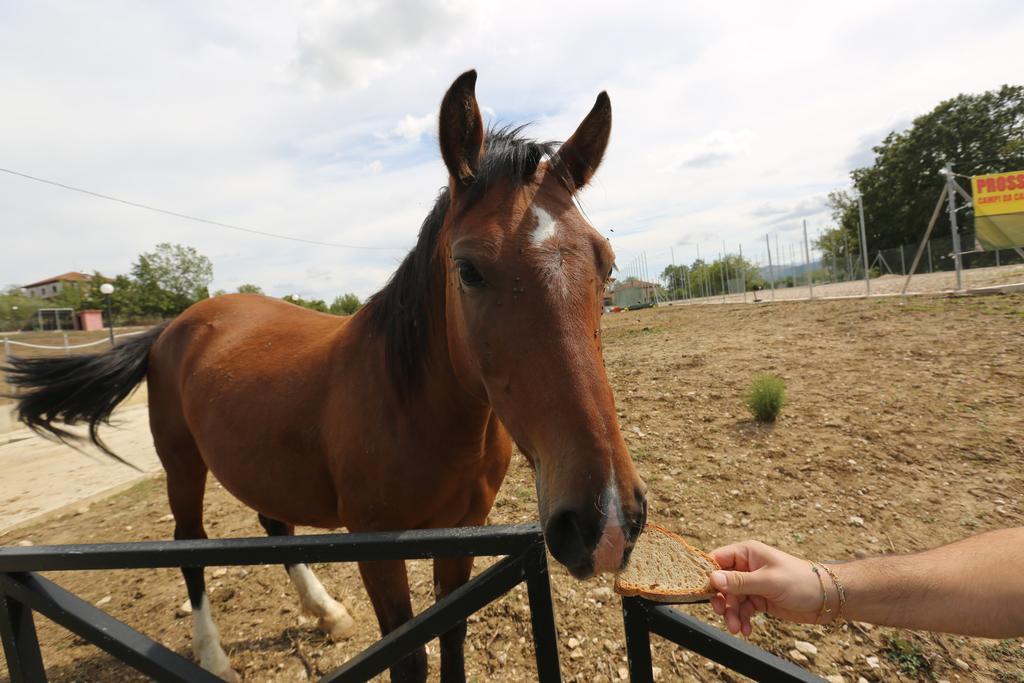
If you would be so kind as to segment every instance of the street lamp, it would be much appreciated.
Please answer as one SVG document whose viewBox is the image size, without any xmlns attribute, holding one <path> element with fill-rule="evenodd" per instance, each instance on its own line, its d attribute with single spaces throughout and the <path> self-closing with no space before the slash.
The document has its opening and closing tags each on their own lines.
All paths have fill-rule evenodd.
<svg viewBox="0 0 1024 683">
<path fill-rule="evenodd" d="M 112 301 L 111 296 L 115 290 L 114 286 L 109 283 L 103 283 L 100 287 L 100 292 L 106 296 L 109 333 L 111 347 L 115 345 L 112 311 Z"/>
</svg>

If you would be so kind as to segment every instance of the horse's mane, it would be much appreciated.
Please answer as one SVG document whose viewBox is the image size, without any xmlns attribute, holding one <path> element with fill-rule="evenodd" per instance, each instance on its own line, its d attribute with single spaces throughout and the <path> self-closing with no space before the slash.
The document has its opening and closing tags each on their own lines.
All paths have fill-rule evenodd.
<svg viewBox="0 0 1024 683">
<path fill-rule="evenodd" d="M 420 379 L 429 340 L 432 317 L 439 308 L 436 303 L 438 282 L 434 278 L 434 265 L 437 254 L 438 235 L 451 204 L 448 188 L 441 188 L 434 206 L 422 224 L 416 245 L 408 254 L 385 286 L 370 298 L 364 309 L 371 328 L 383 337 L 386 362 L 399 389 L 410 388 Z M 555 155 L 559 143 L 529 139 L 521 135 L 525 126 L 513 127 L 489 128 L 485 138 L 483 155 L 470 186 L 465 190 L 460 208 L 464 210 L 476 203 L 499 181 L 512 181 L 522 185 L 530 181 L 543 157 Z"/>
</svg>

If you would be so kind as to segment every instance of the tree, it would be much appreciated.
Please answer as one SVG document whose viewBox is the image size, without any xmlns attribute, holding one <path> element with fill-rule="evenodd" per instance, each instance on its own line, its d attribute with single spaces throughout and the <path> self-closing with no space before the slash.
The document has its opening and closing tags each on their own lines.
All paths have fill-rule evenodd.
<svg viewBox="0 0 1024 683">
<path fill-rule="evenodd" d="M 166 317 L 178 314 L 197 301 L 209 297 L 208 287 L 213 278 L 212 262 L 194 248 L 170 243 L 161 243 L 151 252 L 141 254 L 131 268 L 139 305 L 144 313 Z"/>
<path fill-rule="evenodd" d="M 351 315 L 358 311 L 362 304 L 358 296 L 353 293 L 346 293 L 335 298 L 329 308 L 329 312 L 336 315 Z"/>
<path fill-rule="evenodd" d="M 673 299 L 678 299 L 687 297 L 687 284 L 689 281 L 689 274 L 690 268 L 685 265 L 669 265 L 661 273 L 660 278 L 664 283 L 669 295 Z"/>
<path fill-rule="evenodd" d="M 825 229 L 813 243 L 815 248 L 822 252 L 822 263 L 832 280 L 848 279 L 853 276 L 860 264 L 860 254 L 859 233 L 856 239 L 851 238 L 849 231 L 845 231 L 840 227 L 832 227 Z"/>
<path fill-rule="evenodd" d="M 999 89 L 975 95 L 962 94 L 941 103 L 930 112 L 915 119 L 911 127 L 901 133 L 891 132 L 874 150 L 876 157 L 872 166 L 853 170 L 851 174 L 856 190 L 863 198 L 867 243 L 872 250 L 890 248 L 919 241 L 945 182 L 938 172 L 948 161 L 956 173 L 968 176 L 1024 168 L 1024 86 L 1004 86 Z M 830 197 L 834 212 L 839 209 L 843 218 L 837 223 L 852 238 L 860 231 L 855 199 L 845 193 L 833 193 Z M 934 235 L 950 235 L 948 215 L 942 211 Z M 964 232 L 971 227 L 973 213 L 968 209 L 958 222 Z"/>
<path fill-rule="evenodd" d="M 0 330 L 20 330 L 30 326 L 36 311 L 40 308 L 47 306 L 48 302 L 41 299 L 35 299 L 25 296 L 19 286 L 11 285 L 0 297 Z"/>
<path fill-rule="evenodd" d="M 326 304 L 323 300 L 306 300 L 298 296 L 289 294 L 281 298 L 285 301 L 308 309 L 326 313 L 328 312 L 328 308 Z"/>
<path fill-rule="evenodd" d="M 264 295 L 262 288 L 254 284 L 248 283 L 240 285 L 237 289 L 237 293 L 248 293 L 255 294 Z"/>
</svg>

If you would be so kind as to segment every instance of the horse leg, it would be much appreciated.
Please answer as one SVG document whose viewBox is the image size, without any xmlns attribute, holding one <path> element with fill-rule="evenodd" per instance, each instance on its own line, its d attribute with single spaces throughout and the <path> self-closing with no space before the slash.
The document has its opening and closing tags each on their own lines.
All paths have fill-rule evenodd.
<svg viewBox="0 0 1024 683">
<path fill-rule="evenodd" d="M 467 632 L 467 623 L 463 621 L 440 636 L 441 664 L 441 683 L 461 683 L 465 681 L 464 644 Z M 434 583 L 435 599 L 439 600 L 468 581 L 471 573 L 474 557 L 455 557 L 434 559 Z"/>
<path fill-rule="evenodd" d="M 381 561 L 359 562 L 359 566 L 362 578 L 378 619 L 382 635 L 386 635 L 413 617 L 405 560 L 393 560 Z M 427 680 L 427 664 L 425 648 L 421 647 L 390 668 L 391 683 L 417 683 Z"/>
<path fill-rule="evenodd" d="M 203 668 L 228 681 L 235 682 L 241 680 L 231 667 L 229 660 L 221 645 L 219 632 L 213 620 L 206 588 L 203 567 L 181 567 L 192 609 L 192 647 L 195 657 Z M 176 462 L 174 468 L 167 471 L 167 483 L 169 503 L 176 522 L 174 539 L 203 539 L 207 537 L 203 524 L 203 501 L 207 471 L 197 452 L 191 467 L 181 467 L 181 463 Z"/>
<path fill-rule="evenodd" d="M 305 563 L 283 565 L 300 597 L 300 604 L 305 612 L 318 618 L 318 627 L 334 641 L 347 640 L 355 631 L 355 623 L 344 606 L 332 598 Z M 289 536 L 294 534 L 294 526 L 270 518 L 262 514 L 258 514 L 259 522 L 269 536 Z"/>
</svg>

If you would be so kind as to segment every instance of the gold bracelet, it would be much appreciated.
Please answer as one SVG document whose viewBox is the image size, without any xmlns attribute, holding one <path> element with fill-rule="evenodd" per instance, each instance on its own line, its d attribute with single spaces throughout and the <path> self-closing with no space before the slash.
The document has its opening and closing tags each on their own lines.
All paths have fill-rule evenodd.
<svg viewBox="0 0 1024 683">
<path fill-rule="evenodd" d="M 828 606 L 828 597 L 823 578 L 817 566 L 814 562 L 810 562 L 811 568 L 815 575 L 817 576 L 822 593 L 822 603 L 814 623 L 819 624 L 828 623 L 822 621 L 823 615 L 831 612 Z"/>
<path fill-rule="evenodd" d="M 838 609 L 836 615 L 832 621 L 833 625 L 841 620 L 844 608 L 847 600 L 844 586 L 839 580 L 833 570 L 824 564 L 819 565 L 826 571 L 832 580 L 836 588 L 838 596 Z"/>
</svg>

